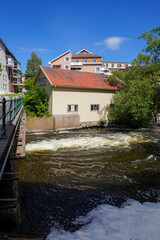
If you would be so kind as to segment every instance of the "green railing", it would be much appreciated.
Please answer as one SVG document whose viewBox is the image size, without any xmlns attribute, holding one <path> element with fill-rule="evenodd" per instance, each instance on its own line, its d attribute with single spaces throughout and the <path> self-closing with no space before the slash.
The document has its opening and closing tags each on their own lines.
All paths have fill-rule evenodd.
<svg viewBox="0 0 160 240">
<path fill-rule="evenodd" d="M 5 136 L 7 127 L 11 124 L 17 114 L 21 108 L 21 107 L 23 104 L 23 99 L 22 97 L 18 97 L 7 99 L 5 97 L 1 100 L 0 101 L 0 138 L 4 136 Z"/>
</svg>

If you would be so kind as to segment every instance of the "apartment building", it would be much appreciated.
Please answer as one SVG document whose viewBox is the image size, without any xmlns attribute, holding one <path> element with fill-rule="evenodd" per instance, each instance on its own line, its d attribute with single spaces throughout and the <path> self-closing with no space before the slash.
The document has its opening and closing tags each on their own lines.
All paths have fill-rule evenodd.
<svg viewBox="0 0 160 240">
<path fill-rule="evenodd" d="M 119 69 L 117 70 L 123 69 L 127 67 L 131 67 L 131 63 L 117 62 L 107 62 L 102 61 L 102 57 L 98 55 L 92 53 L 85 49 L 83 49 L 77 53 L 72 55 L 71 51 L 69 50 L 61 55 L 57 57 L 49 62 L 50 67 L 55 68 L 57 68 L 69 70 L 75 70 L 85 72 L 100 73 L 98 74 L 112 75 L 112 69 Z"/>
<path fill-rule="evenodd" d="M 101 64 L 102 66 L 101 56 L 97 55 L 94 54 L 84 49 L 79 52 L 73 55 L 72 54 L 70 50 L 66 52 L 54 59 L 49 62 L 50 67 L 55 68 L 57 68 L 69 70 L 75 70 L 84 72 L 101 73 Z"/>
<path fill-rule="evenodd" d="M 9 50 L 2 40 L 0 38 L 0 62 L 2 71 L 0 73 L 0 93 L 3 94 L 9 93 L 12 92 L 17 92 L 17 86 L 20 86 L 21 84 L 21 79 L 20 70 L 21 72 L 20 64 L 14 56 Z"/>
</svg>

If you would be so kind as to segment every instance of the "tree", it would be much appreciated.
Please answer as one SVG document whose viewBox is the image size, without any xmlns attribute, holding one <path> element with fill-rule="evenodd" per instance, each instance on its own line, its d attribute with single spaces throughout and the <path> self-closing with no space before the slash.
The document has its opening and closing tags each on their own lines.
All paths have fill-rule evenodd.
<svg viewBox="0 0 160 240">
<path fill-rule="evenodd" d="M 150 33 L 147 32 L 141 35 L 139 38 L 143 38 L 146 40 L 147 46 L 143 51 L 145 53 L 139 53 L 137 57 L 133 62 L 133 68 L 127 71 L 115 72 L 115 75 L 121 79 L 124 84 L 122 88 L 114 97 L 114 104 L 109 110 L 109 122 L 114 120 L 117 125 L 125 126 L 138 127 L 149 127 L 154 115 L 155 122 L 157 122 L 157 112 L 160 111 L 160 86 L 159 82 L 160 76 L 160 27 L 152 29 Z M 144 65 L 138 65 L 142 63 Z"/>
<path fill-rule="evenodd" d="M 117 80 L 116 76 L 112 75 L 110 76 L 108 76 L 108 81 L 111 86 L 118 86 L 119 82 Z"/>
<path fill-rule="evenodd" d="M 45 115 L 49 116 L 48 107 L 48 99 L 46 94 L 43 88 L 37 85 L 36 85 L 26 93 L 25 93 L 23 101 L 24 103 L 25 110 L 27 114 L 27 115 L 32 116 L 36 116 L 41 117 Z"/>
<path fill-rule="evenodd" d="M 160 67 L 160 24 L 159 26 L 154 28 L 149 32 L 148 31 L 144 33 L 140 36 L 139 35 L 138 39 L 145 39 L 147 46 L 141 51 L 144 53 L 139 53 L 136 60 L 135 58 L 133 61 L 133 63 L 137 64 L 141 64 L 148 65 L 151 63 L 158 64 Z"/>
<path fill-rule="evenodd" d="M 24 86 L 27 91 L 24 95 L 24 105 L 27 115 L 34 116 L 42 117 L 44 115 L 49 115 L 48 108 L 48 100 L 47 95 L 42 87 L 38 86 L 39 85 L 34 85 L 34 79 L 38 70 L 40 65 L 42 64 L 42 60 L 36 55 L 37 54 L 33 52 L 31 53 L 31 57 L 27 62 L 27 67 L 25 75 L 25 79 Z"/>
<path fill-rule="evenodd" d="M 115 121 L 116 125 L 128 127 L 148 127 L 152 120 L 153 114 L 156 122 L 157 111 L 160 107 L 160 98 L 159 100 L 160 92 L 160 86 L 157 81 L 159 77 L 159 71 L 152 66 L 147 67 L 135 67 L 126 72 L 123 76 L 123 80 L 125 84 L 121 90 L 115 94 L 113 100 L 114 104 L 109 110 L 109 121 Z"/>
<path fill-rule="evenodd" d="M 32 58 L 28 59 L 27 64 L 27 68 L 25 74 L 25 78 L 27 83 L 27 80 L 31 80 L 33 81 L 35 77 L 40 65 L 42 65 L 42 60 L 37 56 L 35 52 L 33 52 L 31 53 L 31 57 Z"/>
</svg>

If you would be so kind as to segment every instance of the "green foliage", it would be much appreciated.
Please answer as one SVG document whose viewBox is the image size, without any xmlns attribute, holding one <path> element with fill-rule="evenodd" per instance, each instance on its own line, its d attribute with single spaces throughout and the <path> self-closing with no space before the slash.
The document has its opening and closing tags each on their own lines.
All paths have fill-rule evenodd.
<svg viewBox="0 0 160 240">
<path fill-rule="evenodd" d="M 32 116 L 36 116 L 41 117 L 45 115 L 49 116 L 48 107 L 48 101 L 47 96 L 43 88 L 37 85 L 34 85 L 33 82 L 40 65 L 42 64 L 42 60 L 36 55 L 37 54 L 33 52 L 31 53 L 31 57 L 27 62 L 27 69 L 25 75 L 25 79 L 24 86 L 27 91 L 28 92 L 24 94 L 24 105 L 27 115 Z"/>
<path fill-rule="evenodd" d="M 24 98 L 24 102 L 25 110 L 27 114 L 27 115 L 32 116 L 36 116 L 40 117 L 45 116 L 43 115 L 49 116 L 48 107 L 48 101 L 47 96 L 43 88 L 37 85 L 32 88 L 26 93 L 25 92 Z"/>
<path fill-rule="evenodd" d="M 125 84 L 125 88 L 122 89 L 114 95 L 114 104 L 109 110 L 109 114 L 108 118 L 110 122 L 114 121 L 116 125 L 126 127 L 148 127 L 152 120 L 152 116 L 154 115 L 156 121 L 157 112 L 160 107 L 160 86 L 158 82 L 160 75 L 159 68 L 153 64 L 148 65 L 150 66 L 142 67 L 135 67 L 121 74 L 121 79 Z"/>
<path fill-rule="evenodd" d="M 29 77 L 26 79 L 25 78 L 24 85 L 24 86 L 27 91 L 32 90 L 34 86 L 33 83 L 33 79 Z"/>
<path fill-rule="evenodd" d="M 0 73 L 2 71 L 1 66 L 1 62 L 0 65 Z"/>
<path fill-rule="evenodd" d="M 112 75 L 108 77 L 108 81 L 111 86 L 117 86 L 118 84 L 117 78 L 113 75 Z"/>
<path fill-rule="evenodd" d="M 147 45 L 142 51 L 144 53 L 139 53 L 136 60 L 135 58 L 133 61 L 133 63 L 137 65 L 139 64 L 148 65 L 151 63 L 155 63 L 159 65 L 160 67 L 160 26 L 153 28 L 149 33 L 148 31 L 144 33 L 140 36 L 138 37 L 139 39 L 141 38 L 145 40 Z"/>
<path fill-rule="evenodd" d="M 143 33 L 139 38 L 146 39 L 147 47 L 143 49 L 143 53 L 139 53 L 136 59 L 133 60 L 133 67 L 127 71 L 117 71 L 113 73 L 122 80 L 124 84 L 124 86 L 119 92 L 114 95 L 114 105 L 109 109 L 109 113 L 108 118 L 110 122 L 114 121 L 116 125 L 127 127 L 147 127 L 151 124 L 153 117 L 157 124 L 157 114 L 160 109 L 160 82 L 159 84 L 160 76 L 160 26 L 157 27 L 148 32 Z M 138 64 L 144 64 L 142 65 Z"/>
<path fill-rule="evenodd" d="M 34 80 L 35 77 L 40 65 L 42 65 L 42 60 L 37 56 L 35 52 L 33 52 L 31 53 L 31 57 L 32 58 L 28 59 L 27 64 L 27 68 L 25 74 L 26 81 L 28 78 Z"/>
</svg>

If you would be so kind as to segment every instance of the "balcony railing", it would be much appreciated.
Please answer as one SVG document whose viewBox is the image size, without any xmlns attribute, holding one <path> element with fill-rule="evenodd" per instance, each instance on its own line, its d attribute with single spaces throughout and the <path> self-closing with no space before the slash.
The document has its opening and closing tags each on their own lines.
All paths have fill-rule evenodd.
<svg viewBox="0 0 160 240">
<path fill-rule="evenodd" d="M 71 62 L 71 66 L 82 66 L 82 62 Z"/>
<path fill-rule="evenodd" d="M 14 64 L 14 70 L 19 70 L 20 72 L 21 69 L 19 64 Z"/>
</svg>

